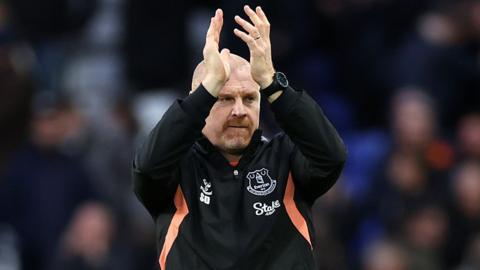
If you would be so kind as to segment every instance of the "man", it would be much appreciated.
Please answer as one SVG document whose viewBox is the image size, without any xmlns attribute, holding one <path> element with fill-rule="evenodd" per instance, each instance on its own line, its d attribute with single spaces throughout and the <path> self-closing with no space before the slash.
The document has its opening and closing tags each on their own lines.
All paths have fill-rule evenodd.
<svg viewBox="0 0 480 270">
<path fill-rule="evenodd" d="M 164 115 L 137 153 L 134 162 L 135 192 L 155 220 L 158 232 L 159 262 L 162 269 L 314 269 L 312 250 L 313 233 L 309 209 L 316 198 L 328 190 L 338 178 L 346 158 L 345 148 L 340 138 L 319 107 L 305 92 L 298 92 L 289 87 L 284 75 L 275 71 L 272 65 L 269 34 L 269 22 L 259 6 L 254 10 L 245 5 L 245 11 L 252 23 L 236 16 L 235 20 L 246 32 L 235 29 L 234 33 L 247 44 L 250 50 L 250 63 L 224 49 L 219 53 L 219 40 L 223 19 L 222 10 L 217 10 L 208 29 L 204 51 L 204 60 L 195 71 L 190 95 L 183 100 L 175 102 Z M 279 124 L 286 131 L 269 141 L 262 139 L 259 125 L 260 96 L 267 98 Z"/>
</svg>

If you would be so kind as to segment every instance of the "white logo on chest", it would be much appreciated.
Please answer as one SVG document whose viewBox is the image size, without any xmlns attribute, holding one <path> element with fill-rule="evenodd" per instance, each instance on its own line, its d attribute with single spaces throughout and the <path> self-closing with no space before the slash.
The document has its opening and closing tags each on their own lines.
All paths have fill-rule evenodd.
<svg viewBox="0 0 480 270">
<path fill-rule="evenodd" d="M 281 205 L 278 199 L 274 201 L 272 201 L 270 205 L 260 202 L 257 202 L 253 204 L 253 208 L 255 209 L 255 214 L 258 216 L 263 215 L 267 216 L 272 215 L 275 211 L 277 207 L 278 209 Z"/>
<path fill-rule="evenodd" d="M 259 196 L 264 196 L 269 194 L 275 189 L 276 185 L 276 181 L 270 177 L 268 169 L 262 167 L 262 169 L 251 172 L 248 173 L 246 177 L 249 182 L 247 188 L 248 191 L 253 194 Z"/>
<path fill-rule="evenodd" d="M 200 197 L 200 201 L 208 205 L 210 204 L 210 198 L 213 194 L 213 192 L 211 189 L 210 191 L 211 185 L 212 184 L 205 179 L 201 179 L 203 180 L 203 184 L 204 185 L 200 186 L 201 192 Z"/>
</svg>

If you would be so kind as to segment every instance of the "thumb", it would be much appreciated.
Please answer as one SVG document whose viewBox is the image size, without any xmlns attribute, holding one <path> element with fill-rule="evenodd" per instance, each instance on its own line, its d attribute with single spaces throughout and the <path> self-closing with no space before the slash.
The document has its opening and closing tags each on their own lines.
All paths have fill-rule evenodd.
<svg viewBox="0 0 480 270">
<path fill-rule="evenodd" d="M 229 78 L 231 70 L 230 72 L 230 53 L 229 49 L 223 48 L 220 54 L 220 57 L 222 61 L 224 66 L 227 79 Z"/>
<path fill-rule="evenodd" d="M 221 50 L 220 56 L 222 60 L 225 64 L 229 64 L 230 53 L 229 49 L 224 48 L 224 49 Z"/>
</svg>

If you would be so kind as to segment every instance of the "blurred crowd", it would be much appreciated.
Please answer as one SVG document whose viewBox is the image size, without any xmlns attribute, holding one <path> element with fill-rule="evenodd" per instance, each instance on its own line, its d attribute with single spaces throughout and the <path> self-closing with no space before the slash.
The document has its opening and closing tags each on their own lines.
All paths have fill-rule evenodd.
<svg viewBox="0 0 480 270">
<path fill-rule="evenodd" d="M 226 19 L 220 45 L 248 59 L 248 49 L 233 34 L 233 16 L 240 13 L 244 4 L 261 5 L 271 21 L 273 59 L 277 69 L 286 73 L 295 88 L 304 89 L 318 101 L 347 144 L 349 156 L 344 172 L 335 187 L 316 202 L 313 208 L 317 242 L 315 253 L 319 269 L 402 270 L 456 269 L 463 270 L 480 269 L 480 0 L 271 0 L 267 1 L 149 0 L 0 0 L 0 270 L 55 270 L 158 269 L 158 251 L 155 246 L 154 222 L 133 195 L 130 173 L 133 150 L 174 99 L 187 95 L 194 66 L 201 60 L 205 33 L 215 8 L 223 8 Z M 279 131 L 264 103 L 262 129 L 267 137 Z"/>
</svg>

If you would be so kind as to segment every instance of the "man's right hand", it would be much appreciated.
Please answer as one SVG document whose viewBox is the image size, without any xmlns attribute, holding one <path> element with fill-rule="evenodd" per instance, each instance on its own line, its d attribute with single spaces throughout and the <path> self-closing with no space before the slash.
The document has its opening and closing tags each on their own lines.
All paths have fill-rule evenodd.
<svg viewBox="0 0 480 270">
<path fill-rule="evenodd" d="M 223 24 L 223 12 L 221 9 L 217 9 L 214 17 L 212 17 L 206 36 L 206 42 L 203 51 L 205 70 L 205 76 L 201 83 L 209 93 L 215 97 L 217 97 L 219 92 L 230 77 L 230 70 L 229 59 L 230 53 L 228 49 L 224 49 L 219 53 L 219 44 L 220 34 Z"/>
</svg>

